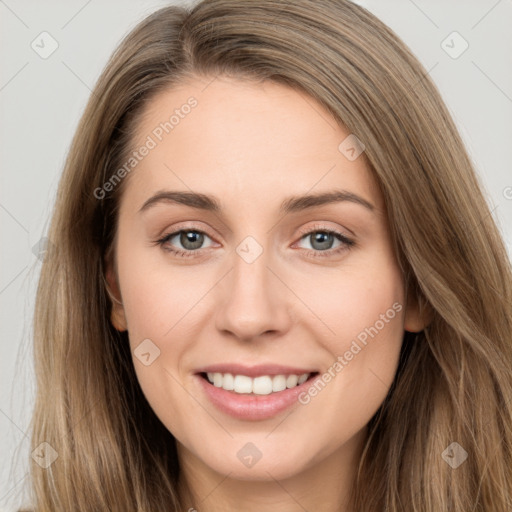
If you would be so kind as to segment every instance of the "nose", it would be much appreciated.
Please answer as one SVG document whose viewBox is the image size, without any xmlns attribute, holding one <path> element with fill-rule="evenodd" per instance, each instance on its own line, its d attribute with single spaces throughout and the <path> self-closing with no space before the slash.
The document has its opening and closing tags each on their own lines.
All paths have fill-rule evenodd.
<svg viewBox="0 0 512 512">
<path fill-rule="evenodd" d="M 275 269 L 268 267 L 271 262 L 265 250 L 255 261 L 249 263 L 235 251 L 233 259 L 233 268 L 220 284 L 220 294 L 216 308 L 216 327 L 221 332 L 243 341 L 253 341 L 264 336 L 272 338 L 282 336 L 293 324 L 292 311 L 293 303 L 289 301 L 293 295 Z"/>
</svg>

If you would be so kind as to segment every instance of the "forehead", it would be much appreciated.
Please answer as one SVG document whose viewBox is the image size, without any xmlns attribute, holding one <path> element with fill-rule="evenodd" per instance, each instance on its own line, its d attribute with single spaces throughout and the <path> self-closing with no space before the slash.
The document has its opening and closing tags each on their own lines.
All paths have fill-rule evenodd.
<svg viewBox="0 0 512 512">
<path fill-rule="evenodd" d="M 378 188 L 363 154 L 352 162 L 344 152 L 343 141 L 352 136 L 346 128 L 339 125 L 330 113 L 317 101 L 303 92 L 274 82 L 254 82 L 223 77 L 205 78 L 198 77 L 159 93 L 148 103 L 138 122 L 133 146 L 135 150 L 151 142 L 151 149 L 138 163 L 130 178 L 137 185 L 128 187 L 142 195 L 167 187 L 215 194 L 228 201 L 232 193 L 254 200 L 258 197 L 280 196 L 324 191 L 330 188 L 346 189 L 364 196 L 379 208 L 383 206 Z"/>
</svg>

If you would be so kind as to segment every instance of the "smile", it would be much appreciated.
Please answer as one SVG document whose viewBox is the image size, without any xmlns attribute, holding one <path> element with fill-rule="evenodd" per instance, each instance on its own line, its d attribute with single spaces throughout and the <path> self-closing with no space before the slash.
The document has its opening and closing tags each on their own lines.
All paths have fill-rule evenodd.
<svg viewBox="0 0 512 512">
<path fill-rule="evenodd" d="M 207 400 L 221 412 L 240 420 L 251 421 L 270 419 L 294 405 L 298 405 L 298 396 L 309 388 L 320 374 L 318 371 L 309 371 L 304 368 L 294 368 L 272 365 L 262 365 L 255 367 L 248 367 L 232 364 L 234 365 L 219 365 L 201 368 L 195 375 L 201 391 Z"/>
<path fill-rule="evenodd" d="M 294 374 L 286 375 L 282 374 L 273 376 L 268 375 L 264 375 L 253 378 L 245 375 L 234 375 L 230 373 L 218 373 L 208 372 L 206 375 L 209 382 L 216 387 L 221 388 L 227 391 L 232 391 L 239 394 L 246 394 L 267 395 L 285 390 L 293 388 L 305 382 L 312 374 L 306 373 L 300 375 Z"/>
</svg>

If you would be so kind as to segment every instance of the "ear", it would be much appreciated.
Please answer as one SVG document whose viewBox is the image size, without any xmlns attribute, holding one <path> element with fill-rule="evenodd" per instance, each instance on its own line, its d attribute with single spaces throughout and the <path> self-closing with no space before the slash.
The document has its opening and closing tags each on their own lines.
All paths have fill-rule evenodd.
<svg viewBox="0 0 512 512">
<path fill-rule="evenodd" d="M 125 313 L 121 298 L 120 290 L 116 273 L 112 262 L 111 253 L 105 258 L 105 269 L 106 290 L 112 302 L 111 317 L 111 324 L 119 331 L 127 331 L 127 325 Z"/>
<path fill-rule="evenodd" d="M 417 293 L 409 293 L 407 298 L 406 307 L 404 318 L 404 330 L 410 332 L 420 332 L 423 330 L 429 325 L 433 318 L 433 311 L 431 306 L 421 295 L 419 298 Z"/>
</svg>

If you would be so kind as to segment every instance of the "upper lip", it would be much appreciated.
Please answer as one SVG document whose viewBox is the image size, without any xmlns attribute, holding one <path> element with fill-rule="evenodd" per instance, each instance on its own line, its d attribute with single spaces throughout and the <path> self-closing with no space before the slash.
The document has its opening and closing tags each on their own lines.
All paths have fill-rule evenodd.
<svg viewBox="0 0 512 512">
<path fill-rule="evenodd" d="M 279 375 L 288 375 L 293 374 L 298 375 L 314 373 L 317 371 L 316 370 L 272 364 L 263 364 L 251 366 L 245 366 L 240 364 L 230 363 L 223 363 L 221 364 L 210 365 L 202 367 L 196 370 L 196 373 L 229 373 L 235 375 L 244 375 L 250 377 L 254 377 L 266 375 L 272 376 Z"/>
</svg>

